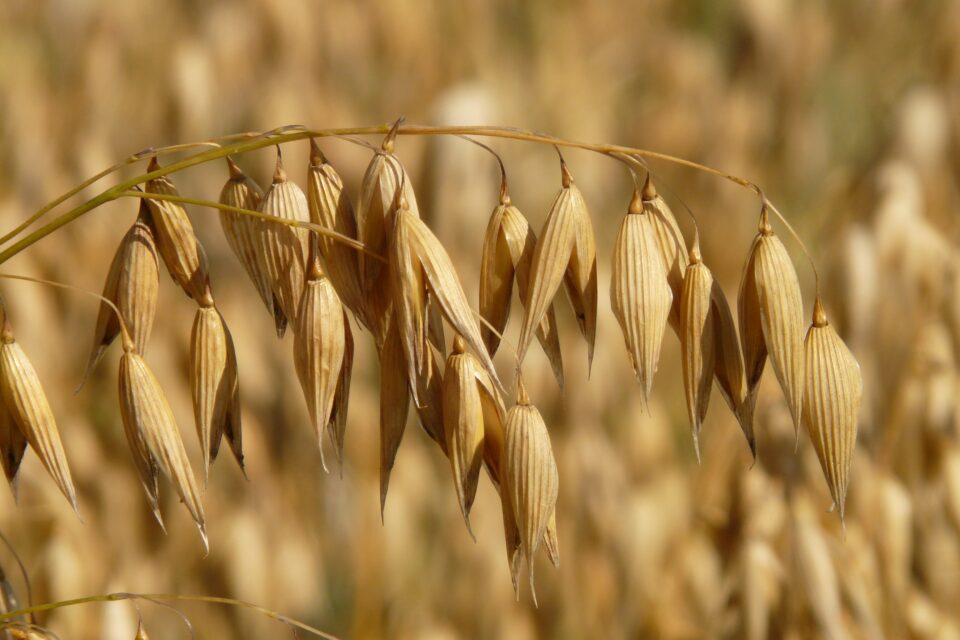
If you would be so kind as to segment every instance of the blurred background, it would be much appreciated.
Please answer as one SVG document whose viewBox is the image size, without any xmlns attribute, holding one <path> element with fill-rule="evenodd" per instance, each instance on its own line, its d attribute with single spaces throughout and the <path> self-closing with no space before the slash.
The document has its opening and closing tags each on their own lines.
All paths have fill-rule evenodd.
<svg viewBox="0 0 960 640">
<path fill-rule="evenodd" d="M 862 364 L 866 387 L 844 531 L 834 512 L 812 447 L 804 434 L 798 453 L 782 396 L 768 370 L 756 414 L 759 458 L 754 466 L 737 424 L 715 393 L 702 436 L 704 464 L 695 463 L 686 417 L 676 336 L 667 332 L 649 413 L 643 412 L 608 296 L 611 244 L 630 197 L 630 176 L 611 160 L 569 150 L 565 156 L 591 208 L 598 241 L 600 308 L 596 361 L 588 381 L 585 350 L 566 302 L 557 299 L 568 385 L 561 395 L 539 348 L 532 348 L 524 369 L 532 397 L 547 421 L 560 471 L 559 529 L 561 569 L 537 559 L 538 610 L 525 584 L 516 604 L 505 559 L 499 502 L 484 478 L 472 514 L 476 544 L 463 527 L 446 459 L 411 419 L 393 474 L 383 526 L 378 511 L 377 365 L 368 333 L 359 333 L 343 474 L 324 473 L 292 364 L 292 337 L 281 340 L 224 239 L 213 210 L 189 210 L 210 259 L 214 291 L 238 347 L 249 483 L 224 453 L 203 493 L 212 550 L 206 558 L 186 511 L 164 484 L 165 537 L 152 519 L 122 433 L 117 404 L 115 346 L 79 395 L 74 395 L 93 337 L 96 301 L 27 283 L 0 284 L 19 342 L 32 359 L 54 407 L 78 488 L 82 521 L 76 518 L 32 452 L 22 464 L 19 505 L 0 490 L 0 527 L 27 565 L 36 603 L 114 591 L 223 595 L 252 601 L 345 637 L 449 638 L 960 637 L 960 368 L 960 39 L 960 2 L 865 0 L 839 3 L 787 0 L 578 2 L 275 0 L 209 1 L 4 0 L 0 5 L 0 227 L 5 231 L 76 183 L 142 148 L 298 123 L 317 128 L 382 124 L 402 115 L 417 124 L 496 124 L 536 129 L 569 138 L 645 147 L 708 164 L 759 183 L 793 223 L 819 267 L 829 315 Z M 401 139 L 396 150 L 416 182 L 422 212 L 451 253 L 468 293 L 475 301 L 482 233 L 497 198 L 498 174 L 491 156 L 462 140 Z M 748 192 L 722 180 L 660 163 L 652 167 L 689 240 L 692 227 L 683 202 L 700 221 L 704 258 L 733 300 L 760 209 Z M 105 206 L 11 260 L 2 271 L 34 275 L 100 291 L 115 247 L 136 215 L 137 203 L 125 201 Z M 193 304 L 162 274 L 160 315 L 146 356 L 170 398 L 191 457 L 200 469 L 186 370 Z M 549 147 L 493 140 L 506 164 L 514 201 L 539 230 L 560 181 L 556 157 Z M 62 609 L 41 619 L 62 638 L 133 638 L 138 612 L 128 603 Z M 199 637 L 282 638 L 283 626 L 245 610 L 184 604 Z M 323 149 L 355 196 L 370 152 L 342 141 L 324 140 Z M 220 162 L 174 176 L 182 193 L 215 200 L 228 173 Z M 151 639 L 189 637 L 174 611 L 147 603 L 139 605 Z M 261 185 L 268 183 L 275 152 L 267 148 L 237 160 Z M 285 146 L 286 170 L 303 185 L 306 143 Z M 785 239 L 796 260 L 810 313 L 814 278 L 796 243 Z M 0 563 L 25 601 L 12 555 L 2 550 Z M 505 337 L 516 341 L 516 316 Z"/>
</svg>

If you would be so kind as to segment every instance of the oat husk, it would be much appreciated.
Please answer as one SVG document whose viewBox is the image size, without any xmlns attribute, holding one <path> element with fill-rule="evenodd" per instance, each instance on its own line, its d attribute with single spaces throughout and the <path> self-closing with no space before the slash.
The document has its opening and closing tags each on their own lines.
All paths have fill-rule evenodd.
<svg viewBox="0 0 960 640">
<path fill-rule="evenodd" d="M 131 350 L 126 350 L 120 360 L 119 375 L 120 410 L 125 432 L 134 455 L 137 468 L 155 514 L 160 522 L 157 489 L 157 471 L 162 472 L 171 482 L 198 527 L 205 549 L 209 549 L 200 494 L 172 410 L 155 376 L 140 356 Z"/>
<path fill-rule="evenodd" d="M 290 325 L 295 325 L 301 296 L 304 286 L 305 264 L 309 248 L 310 231 L 303 228 L 294 228 L 288 225 L 264 221 L 259 227 L 259 249 L 258 256 L 261 262 L 261 268 L 268 276 L 275 301 Z M 272 184 L 262 198 L 259 209 L 261 213 L 288 220 L 310 222 L 310 216 L 306 197 L 301 188 L 289 179 L 283 167 L 279 150 Z M 277 334 L 282 337 L 286 324 L 277 318 Z"/>
<path fill-rule="evenodd" d="M 481 260 L 479 310 L 486 323 L 481 324 L 481 333 L 491 358 L 499 348 L 500 338 L 506 326 L 512 301 L 513 285 L 516 280 L 518 295 L 522 303 L 527 299 L 532 261 L 537 241 L 536 235 L 521 212 L 511 202 L 504 185 L 501 195 L 501 201 L 491 215 L 485 234 Z M 552 302 L 536 330 L 536 336 L 549 360 L 558 384 L 563 388 L 563 367 L 555 316 L 554 306 Z"/>
<path fill-rule="evenodd" d="M 344 310 L 331 282 L 321 268 L 318 255 L 314 255 L 311 260 L 294 334 L 294 363 L 320 449 L 323 468 L 327 470 L 323 448 L 323 433 L 333 421 L 338 390 L 341 386 L 341 375 L 346 349 L 346 334 Z"/>
<path fill-rule="evenodd" d="M 819 296 L 815 303 L 812 322 L 805 339 L 805 362 L 803 419 L 824 473 L 832 497 L 842 520 L 849 481 L 850 467 L 856 442 L 859 411 L 862 398 L 863 383 L 859 364 L 828 321 Z"/>
<path fill-rule="evenodd" d="M 610 296 L 612 308 L 621 328 L 632 367 L 641 386 L 643 403 L 647 405 L 658 363 L 662 340 L 672 304 L 673 295 L 664 272 L 651 215 L 643 207 L 639 194 L 635 193 L 626 216 L 623 221 L 614 246 Z"/>
<path fill-rule="evenodd" d="M 276 324 L 285 320 L 280 310 L 275 307 L 270 278 L 259 257 L 260 249 L 260 235 L 267 222 L 249 215 L 231 211 L 221 210 L 219 215 L 224 234 L 231 249 L 243 266 L 245 271 L 255 287 L 259 296 Z M 220 192 L 219 203 L 230 206 L 255 211 L 259 209 L 263 194 L 258 184 L 243 173 L 239 167 L 231 158 L 227 157 L 230 177 Z M 280 311 L 280 318 L 275 314 Z"/>
<path fill-rule="evenodd" d="M 13 416 L 7 408 L 5 403 L 0 400 L 0 461 L 15 501 L 18 495 L 18 473 L 28 442 L 14 420 Z"/>
<path fill-rule="evenodd" d="M 410 397 L 403 346 L 397 321 L 394 317 L 388 324 L 380 354 L 380 486 L 381 518 L 383 517 L 390 476 L 406 426 Z"/>
<path fill-rule="evenodd" d="M 657 192 L 651 176 L 648 172 L 642 193 L 644 213 L 650 214 L 651 225 L 654 230 L 660 255 L 663 260 L 664 269 L 673 297 L 669 320 L 670 325 L 679 337 L 680 333 L 680 304 L 685 272 L 689 261 L 685 247 L 684 239 L 672 210 L 663 198 Z"/>
<path fill-rule="evenodd" d="M 717 386 L 730 409 L 736 417 L 753 456 L 756 460 L 756 440 L 753 428 L 753 415 L 754 405 L 748 389 L 744 361 L 736 326 L 726 297 L 715 280 L 711 292 L 712 313 L 714 324 L 715 348 L 714 374 Z"/>
<path fill-rule="evenodd" d="M 199 302 L 208 297 L 210 286 L 206 254 L 195 233 L 183 205 L 171 201 L 147 199 L 147 203 L 159 253 L 173 279 L 190 297 Z M 145 187 L 147 192 L 163 195 L 180 196 L 178 191 L 168 176 L 161 176 L 148 181 Z M 161 168 L 155 156 L 151 161 L 147 171 L 152 172 Z"/>
<path fill-rule="evenodd" d="M 680 308 L 680 335 L 683 379 L 687 408 L 697 458 L 700 462 L 699 436 L 708 407 L 714 374 L 716 354 L 715 322 L 711 296 L 714 284 L 713 276 L 702 260 L 699 247 L 699 239 L 695 237 L 683 283 Z"/>
<path fill-rule="evenodd" d="M 54 416 L 35 369 L 20 346 L 15 340 L 10 323 L 4 319 L 0 342 L 0 396 L 11 419 L 45 467 L 73 508 L 77 512 L 77 498 L 69 467 Z M 10 435 L 11 452 L 18 446 L 15 436 Z"/>
<path fill-rule="evenodd" d="M 539 411 L 529 403 L 529 399 L 521 381 L 516 405 L 508 412 L 505 425 L 504 478 L 509 489 L 514 518 L 519 530 L 522 550 L 527 560 L 532 597 L 536 605 L 534 578 L 534 558 L 556 507 L 559 485 L 558 472 L 546 426 Z"/>
<path fill-rule="evenodd" d="M 146 202 L 141 200 L 140 214 L 134 224 L 124 236 L 112 261 L 104 287 L 102 296 L 116 305 L 139 353 L 144 354 L 150 336 L 157 306 L 159 289 L 159 267 L 157 250 L 153 232 L 148 223 L 149 214 Z M 96 322 L 93 346 L 83 377 L 84 381 L 100 360 L 108 347 L 120 333 L 120 324 L 115 311 L 105 302 L 101 302 Z"/>
<path fill-rule="evenodd" d="M 592 364 L 596 330 L 596 309 L 597 295 L 595 242 L 587 206 L 565 163 L 561 161 L 562 185 L 549 214 L 533 254 L 529 286 L 525 300 L 525 312 L 518 344 L 517 358 L 521 363 L 536 331 L 540 326 L 552 303 L 561 283 L 565 284 L 568 295 L 575 312 L 579 328 L 587 343 L 589 369 Z"/>
</svg>

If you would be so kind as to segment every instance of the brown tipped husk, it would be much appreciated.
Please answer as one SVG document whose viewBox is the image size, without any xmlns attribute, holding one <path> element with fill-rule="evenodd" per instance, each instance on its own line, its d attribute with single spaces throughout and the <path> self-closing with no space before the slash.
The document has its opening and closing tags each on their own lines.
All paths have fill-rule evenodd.
<svg viewBox="0 0 960 640">
<path fill-rule="evenodd" d="M 687 266 L 683 284 L 680 311 L 680 335 L 683 377 L 688 415 L 690 421 L 697 459 L 700 460 L 699 437 L 708 406 L 715 367 L 716 341 L 711 296 L 714 280 L 710 271 L 697 255 Z"/>
<path fill-rule="evenodd" d="M 519 530 L 522 549 L 527 559 L 531 590 L 535 601 L 533 560 L 555 509 L 559 486 L 558 472 L 546 426 L 540 413 L 534 406 L 525 403 L 525 394 L 521 394 L 520 403 L 511 408 L 507 415 L 505 431 L 505 482 L 509 488 L 514 517 Z"/>
<path fill-rule="evenodd" d="M 197 525 L 205 548 L 208 544 L 200 495 L 172 410 L 155 376 L 140 356 L 130 351 L 124 353 L 120 361 L 119 380 L 120 411 L 126 433 L 152 507 L 158 516 L 156 480 L 156 470 L 162 471 L 169 479 Z"/>
<path fill-rule="evenodd" d="M 389 268 L 389 287 L 392 294 L 393 316 L 396 320 L 401 338 L 407 370 L 407 380 L 416 380 L 427 365 L 428 339 L 427 291 L 423 269 L 411 245 L 411 227 L 404 222 L 407 216 L 413 217 L 404 200 L 394 218 L 394 224 L 388 244 Z M 411 386 L 416 407 L 422 405 L 417 384 Z"/>
<path fill-rule="evenodd" d="M 208 478 L 210 462 L 216 459 L 223 435 L 230 432 L 235 439 L 240 432 L 236 359 L 226 323 L 217 309 L 211 306 L 197 308 L 191 335 L 191 356 L 190 377 L 196 426 L 204 461 L 204 478 Z M 242 464 L 242 453 L 238 460 Z"/>
<path fill-rule="evenodd" d="M 815 303 L 814 318 L 805 338 L 805 387 L 803 419 L 824 473 L 832 497 L 842 520 L 849 481 L 850 468 L 856 441 L 858 418 L 862 397 L 863 383 L 859 365 L 853 355 L 827 320 L 819 297 Z"/>
<path fill-rule="evenodd" d="M 224 234 L 231 249 L 242 265 L 271 316 L 276 319 L 270 278 L 258 256 L 260 252 L 260 235 L 265 225 L 270 224 L 260 219 L 231 211 L 220 210 L 219 215 Z M 235 163 L 228 158 L 231 175 L 220 192 L 219 203 L 235 207 L 255 211 L 259 209 L 263 194 L 258 184 L 243 173 Z"/>
<path fill-rule="evenodd" d="M 183 205 L 173 201 L 147 199 L 151 221 L 156 234 L 156 241 L 159 252 L 172 278 L 189 296 L 199 303 L 207 299 L 210 286 L 206 255 L 195 233 Z M 146 182 L 146 192 L 163 195 L 180 196 L 178 191 L 168 176 L 162 176 Z M 149 170 L 154 171 L 159 167 L 155 159 L 151 163 Z"/>
<path fill-rule="evenodd" d="M 632 212 L 624 218 L 614 246 L 610 296 L 612 308 L 622 330 L 629 358 L 642 390 L 644 405 L 649 399 L 654 375 L 657 369 L 662 340 L 672 303 L 672 292 L 667 281 L 649 214 L 635 212 L 635 207 L 631 205 Z"/>
<path fill-rule="evenodd" d="M 294 363 L 320 448 L 323 467 L 327 469 L 323 449 L 323 433 L 334 419 L 334 413 L 346 348 L 346 334 L 344 310 L 330 280 L 321 273 L 313 273 L 308 277 L 302 299 L 294 336 Z"/>
<path fill-rule="evenodd" d="M 307 198 L 311 222 L 354 239 L 358 239 L 357 223 L 352 203 L 343 187 L 342 179 L 332 165 L 328 163 L 312 139 L 311 144 L 311 161 L 308 170 L 308 181 Z M 360 253 L 355 249 L 333 239 L 318 234 L 317 239 L 326 273 L 343 304 L 367 327 L 373 329 L 366 315 L 366 308 L 360 274 Z"/>
<path fill-rule="evenodd" d="M 146 203 L 141 200 L 141 212 L 137 220 L 123 238 L 111 264 L 102 296 L 115 304 L 121 315 L 138 353 L 144 354 L 151 332 L 157 306 L 159 289 L 159 261 L 153 232 L 147 222 L 149 216 Z M 101 302 L 96 323 L 93 348 L 84 375 L 85 379 L 102 357 L 107 348 L 120 333 L 120 325 L 115 311 L 105 302 Z"/>
<path fill-rule="evenodd" d="M 269 278 L 275 302 L 291 325 L 295 325 L 305 277 L 305 265 L 309 248 L 310 231 L 302 228 L 294 228 L 288 225 L 264 221 L 259 228 L 259 257 L 262 269 Z M 273 182 L 262 198 L 259 209 L 262 213 L 282 219 L 309 223 L 310 217 L 306 196 L 298 186 L 287 178 L 278 155 L 277 169 Z M 277 335 L 282 335 L 285 324 L 277 318 Z"/>
<path fill-rule="evenodd" d="M 61 491 L 76 511 L 77 505 L 76 491 L 53 413 L 36 372 L 23 350 L 15 340 L 9 324 L 5 324 L 2 331 L 2 343 L 0 347 L 0 395 L 10 417 L 41 461 Z"/>
<path fill-rule="evenodd" d="M 561 283 L 566 282 L 568 292 L 577 317 L 578 325 L 587 342 L 588 352 L 588 365 L 592 362 L 596 325 L 596 272 L 594 239 L 588 211 L 581 193 L 569 178 L 566 165 L 562 165 L 564 172 L 564 183 L 554 202 L 532 256 L 529 282 L 517 354 L 518 360 L 522 361 L 536 330 L 547 313 Z"/>
</svg>

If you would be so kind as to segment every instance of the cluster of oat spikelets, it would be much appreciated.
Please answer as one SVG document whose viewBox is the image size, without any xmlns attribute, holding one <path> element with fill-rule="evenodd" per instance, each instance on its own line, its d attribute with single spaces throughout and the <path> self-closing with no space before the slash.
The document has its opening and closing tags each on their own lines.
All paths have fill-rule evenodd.
<svg viewBox="0 0 960 640">
<path fill-rule="evenodd" d="M 525 560 L 533 592 L 533 557 L 542 544 L 555 566 L 560 563 L 555 517 L 559 480 L 547 426 L 526 392 L 519 371 L 533 337 L 543 346 L 561 388 L 564 375 L 553 302 L 564 285 L 592 364 L 598 302 L 595 240 L 587 204 L 561 158 L 561 186 L 538 239 L 510 197 L 505 177 L 485 235 L 481 265 L 479 318 L 474 314 L 445 248 L 421 219 L 411 182 L 395 153 L 392 131 L 369 163 L 355 210 L 337 173 L 312 141 L 306 193 L 286 176 L 279 154 L 272 183 L 264 192 L 228 157 L 229 177 L 220 195 L 223 232 L 275 322 L 278 337 L 292 330 L 295 367 L 322 452 L 325 431 L 342 459 L 354 345 L 350 316 L 370 333 L 379 352 L 381 511 L 411 403 L 422 426 L 449 459 L 457 498 L 467 526 L 482 467 L 486 468 L 501 497 L 507 555 L 515 590 Z M 701 254 L 697 235 L 688 248 L 671 211 L 649 177 L 635 188 L 613 249 L 610 300 L 646 405 L 668 324 L 680 338 L 686 402 L 696 452 L 713 380 L 740 424 L 752 453 L 756 455 L 753 418 L 758 386 L 768 358 L 783 392 L 797 433 L 805 425 L 842 519 L 862 391 L 859 365 L 829 323 L 818 296 L 807 326 L 798 279 L 785 247 L 771 227 L 766 202 L 744 267 L 738 300 L 739 327 Z M 106 281 L 100 308 L 88 374 L 118 335 L 124 348 L 119 367 L 120 411 L 135 466 L 160 526 L 159 476 L 169 479 L 206 539 L 200 491 L 164 391 L 143 358 L 157 309 L 159 261 L 197 306 L 190 347 L 190 381 L 205 478 L 225 436 L 241 469 L 243 464 L 237 361 L 230 332 L 216 306 L 203 251 L 172 181 L 166 175 L 146 181 L 138 218 L 120 243 Z M 0 385 L 3 400 L 2 447 L 4 469 L 14 488 L 20 461 L 28 442 L 76 509 L 76 495 L 53 417 L 33 369 L 6 323 L 2 335 Z M 515 281 L 524 310 L 516 357 L 516 403 L 507 410 L 507 393 L 493 362 L 508 318 Z M 448 354 L 444 324 L 454 333 Z M 332 233 L 310 231 L 309 223 Z"/>
</svg>

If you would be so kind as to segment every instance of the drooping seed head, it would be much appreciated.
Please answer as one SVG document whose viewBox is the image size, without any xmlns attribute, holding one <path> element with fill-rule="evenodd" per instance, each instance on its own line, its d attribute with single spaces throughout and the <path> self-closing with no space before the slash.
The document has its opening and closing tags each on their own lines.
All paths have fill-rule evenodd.
<svg viewBox="0 0 960 640">
<path fill-rule="evenodd" d="M 699 436 L 707 410 L 714 375 L 716 343 L 711 294 L 714 283 L 713 276 L 701 259 L 696 241 L 691 252 L 689 264 L 686 268 L 681 296 L 680 315 L 680 335 L 683 378 L 688 415 L 691 425 L 697 459 L 700 461 Z"/>
</svg>

